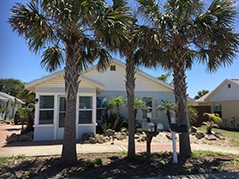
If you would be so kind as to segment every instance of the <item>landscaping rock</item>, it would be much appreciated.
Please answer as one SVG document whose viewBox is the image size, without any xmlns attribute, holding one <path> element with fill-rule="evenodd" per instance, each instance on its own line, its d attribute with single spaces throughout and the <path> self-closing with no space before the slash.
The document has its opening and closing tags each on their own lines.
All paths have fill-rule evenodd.
<svg viewBox="0 0 239 179">
<path fill-rule="evenodd" d="M 216 140 L 216 137 L 212 134 L 206 134 L 205 139 L 210 140 Z"/>
<path fill-rule="evenodd" d="M 89 141 L 90 144 L 96 144 L 97 143 L 97 139 L 93 137 L 90 137 L 88 141 Z"/>
<path fill-rule="evenodd" d="M 192 126 L 191 129 L 191 133 L 194 134 L 199 130 L 194 126 Z"/>
<path fill-rule="evenodd" d="M 136 134 L 142 134 L 143 132 L 142 128 L 136 128 L 135 131 Z"/>
<path fill-rule="evenodd" d="M 195 137 L 199 139 L 203 138 L 205 135 L 202 131 L 198 131 L 195 133 Z"/>
<path fill-rule="evenodd" d="M 134 137 L 135 139 L 139 139 L 140 136 L 137 134 L 135 134 Z"/>
<path fill-rule="evenodd" d="M 106 136 L 105 135 L 104 140 L 107 142 L 111 140 L 111 138 L 107 136 Z"/>
<path fill-rule="evenodd" d="M 120 130 L 120 132 L 126 132 L 124 133 L 128 132 L 128 129 L 124 127 L 123 126 Z"/>
<path fill-rule="evenodd" d="M 19 137 L 20 136 L 15 134 L 17 133 L 12 133 L 14 134 L 10 134 L 6 136 L 6 139 L 7 143 L 11 143 L 17 141 L 18 141 Z"/>
<path fill-rule="evenodd" d="M 225 140 L 225 137 L 220 133 L 216 132 L 214 135 L 221 140 Z"/>
<path fill-rule="evenodd" d="M 115 137 L 117 140 L 122 140 L 126 138 L 127 136 L 128 135 L 124 132 L 120 132 L 116 134 Z"/>
<path fill-rule="evenodd" d="M 90 136 L 89 134 L 85 133 L 83 133 L 81 138 L 84 142 L 85 141 L 89 140 Z"/>
<path fill-rule="evenodd" d="M 32 135 L 23 134 L 25 135 L 20 135 L 18 139 L 20 141 L 32 141 Z"/>
<path fill-rule="evenodd" d="M 104 135 L 109 137 L 114 135 L 115 131 L 116 130 L 108 129 L 107 129 L 105 133 L 106 134 Z"/>
<path fill-rule="evenodd" d="M 96 137 L 97 142 L 100 143 L 104 143 L 105 142 L 105 138 L 101 135 L 100 135 Z"/>
</svg>

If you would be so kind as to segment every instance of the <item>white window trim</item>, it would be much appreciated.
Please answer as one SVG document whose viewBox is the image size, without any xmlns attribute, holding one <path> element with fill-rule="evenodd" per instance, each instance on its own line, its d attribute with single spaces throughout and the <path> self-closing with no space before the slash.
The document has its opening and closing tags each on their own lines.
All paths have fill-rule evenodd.
<svg viewBox="0 0 239 179">
<path fill-rule="evenodd" d="M 56 116 L 56 103 L 55 105 L 56 95 L 54 94 L 50 94 L 48 93 L 44 94 L 46 93 L 42 93 L 38 94 L 38 105 L 37 103 L 38 109 L 38 118 L 37 122 L 39 122 L 35 124 L 39 125 L 54 125 Z M 39 124 L 40 116 L 40 111 L 53 111 L 53 123 L 51 124 Z M 54 103 L 53 101 L 54 105 L 53 108 L 40 108 L 40 97 L 43 96 L 53 96 L 54 98 Z"/>
</svg>

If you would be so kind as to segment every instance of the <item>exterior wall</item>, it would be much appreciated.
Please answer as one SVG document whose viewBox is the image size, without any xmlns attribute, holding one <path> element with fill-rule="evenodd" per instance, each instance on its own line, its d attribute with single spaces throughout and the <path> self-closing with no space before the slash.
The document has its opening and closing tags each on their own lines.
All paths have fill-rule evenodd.
<svg viewBox="0 0 239 179">
<path fill-rule="evenodd" d="M 239 100 L 239 87 L 236 85 L 227 81 L 219 88 L 210 96 L 208 100 L 212 102 L 219 101 L 226 101 Z M 228 84 L 231 84 L 231 88 L 228 88 Z"/>
<path fill-rule="evenodd" d="M 224 101 L 222 102 L 215 102 L 211 103 L 211 110 L 212 114 L 214 112 L 213 105 L 216 104 L 221 104 L 222 118 L 223 123 L 219 124 L 220 127 L 234 129 L 239 129 L 239 101 Z"/>
<path fill-rule="evenodd" d="M 54 133 L 54 125 L 34 125 L 34 141 L 50 140 L 55 140 Z"/>
<path fill-rule="evenodd" d="M 80 139 L 82 138 L 82 134 L 85 133 L 91 134 L 92 132 L 95 133 L 96 133 L 96 124 L 92 124 L 90 127 L 89 125 L 85 126 L 81 125 L 81 127 L 79 124 L 77 129 L 78 133 L 77 138 Z"/>
<path fill-rule="evenodd" d="M 97 81 L 105 85 L 105 87 L 104 91 L 125 91 L 125 69 L 123 66 L 119 65 L 116 63 L 112 62 L 111 65 L 115 65 L 116 67 L 116 71 L 110 71 L 109 67 L 104 73 L 100 73 L 96 70 L 92 70 L 88 72 L 84 73 L 84 76 L 88 77 Z M 136 82 L 135 91 L 154 91 L 156 92 L 160 91 L 167 92 L 171 92 L 174 90 L 171 90 L 163 86 L 137 73 L 136 72 L 135 78 L 136 76 Z"/>
<path fill-rule="evenodd" d="M 164 127 L 164 130 L 166 130 L 169 128 L 168 121 L 167 117 L 163 112 L 156 109 L 161 103 L 161 100 L 170 101 L 168 100 L 173 100 L 174 103 L 174 94 L 171 92 L 137 92 L 136 90 L 135 95 L 135 97 L 138 98 L 142 99 L 142 97 L 152 97 L 153 101 L 152 112 L 152 117 L 151 121 L 157 123 L 162 123 Z M 126 100 L 127 96 L 125 91 L 104 91 L 96 95 L 99 96 L 107 96 L 108 98 L 117 97 L 122 95 Z M 124 107 L 120 107 L 120 114 L 126 117 L 128 117 L 128 110 L 126 106 Z M 143 111 L 139 110 L 136 119 L 141 123 L 146 122 L 146 119 L 142 119 L 142 112 Z"/>
</svg>

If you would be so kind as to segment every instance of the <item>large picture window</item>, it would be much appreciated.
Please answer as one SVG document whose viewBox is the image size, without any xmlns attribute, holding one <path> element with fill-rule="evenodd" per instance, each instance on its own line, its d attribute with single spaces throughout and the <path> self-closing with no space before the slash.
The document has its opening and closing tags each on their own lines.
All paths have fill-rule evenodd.
<svg viewBox="0 0 239 179">
<path fill-rule="evenodd" d="M 39 113 L 39 124 L 53 124 L 54 114 L 54 96 L 40 96 L 40 100 Z"/>
<path fill-rule="evenodd" d="M 107 101 L 107 97 L 105 96 L 101 96 L 97 97 L 97 116 L 96 120 L 99 121 L 101 121 L 107 117 L 107 112 L 105 104 Z"/>
<path fill-rule="evenodd" d="M 92 123 L 92 97 L 90 96 L 80 96 L 79 99 L 79 124 L 90 123 Z"/>
<path fill-rule="evenodd" d="M 145 102 L 147 107 L 148 107 L 148 111 L 146 110 L 142 110 L 142 118 L 145 119 L 149 118 L 152 119 L 152 97 L 142 97 L 142 101 Z"/>
</svg>

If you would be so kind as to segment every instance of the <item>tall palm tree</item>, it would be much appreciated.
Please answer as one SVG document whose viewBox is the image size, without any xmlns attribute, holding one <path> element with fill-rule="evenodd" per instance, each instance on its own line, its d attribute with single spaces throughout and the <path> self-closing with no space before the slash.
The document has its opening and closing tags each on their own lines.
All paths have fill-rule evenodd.
<svg viewBox="0 0 239 179">
<path fill-rule="evenodd" d="M 198 91 L 196 97 L 195 95 L 194 99 L 198 99 L 205 95 L 205 94 L 209 93 L 209 90 L 207 90 L 203 89 L 202 91 Z"/>
<path fill-rule="evenodd" d="M 134 118 L 135 120 L 138 112 L 138 109 L 144 110 L 148 110 L 148 107 L 145 102 L 136 98 L 135 97 L 134 104 Z"/>
<path fill-rule="evenodd" d="M 157 107 L 160 111 L 163 111 L 166 115 L 168 119 L 169 125 L 172 123 L 171 120 L 171 115 L 174 114 L 175 114 L 176 110 L 176 106 L 173 102 L 172 104 L 172 100 L 168 101 L 166 101 L 162 100 L 161 102 L 162 104 Z"/>
<path fill-rule="evenodd" d="M 12 7 L 9 22 L 12 27 L 12 29 L 27 40 L 30 50 L 37 53 L 46 46 L 45 52 L 43 50 L 41 65 L 51 72 L 55 70 L 62 65 L 65 64 L 65 76 L 64 74 L 65 86 L 66 114 L 66 120 L 64 132 L 63 146 L 61 160 L 66 164 L 72 165 L 77 161 L 76 152 L 76 111 L 75 113 L 78 87 L 80 82 L 78 79 L 83 68 L 91 64 L 98 58 L 98 70 L 106 68 L 112 58 L 107 51 L 101 46 L 111 42 L 110 49 L 114 49 L 122 37 L 122 33 L 125 28 L 125 22 L 127 22 L 127 18 L 124 14 L 125 9 L 121 8 L 114 9 L 103 0 L 96 0 L 98 1 L 88 0 L 30 0 L 30 2 L 25 5 L 18 3 Z M 114 41 L 109 41 L 107 37 L 113 37 L 117 36 Z"/>
<path fill-rule="evenodd" d="M 152 60 L 152 65 L 161 64 L 165 67 L 173 69 L 175 101 L 177 105 L 177 109 L 178 119 L 181 124 L 188 124 L 187 119 L 187 108 L 186 77 L 185 70 L 191 68 L 193 61 L 206 64 L 210 72 L 214 72 L 220 67 L 232 64 L 238 48 L 239 41 L 238 34 L 234 31 L 233 27 L 238 16 L 238 12 L 236 8 L 236 2 L 227 0 L 212 0 L 212 1 L 208 8 L 201 0 L 168 0 L 163 5 L 154 0 L 136 0 L 139 4 L 139 11 L 148 19 L 150 24 L 157 29 L 162 38 L 160 42 L 161 44 L 159 47 L 161 48 L 155 56 L 159 58 Z M 189 132 L 180 134 L 180 154 L 185 155 L 190 155 L 191 151 L 189 136 Z M 146 63 L 149 64 L 150 60 Z"/>
<path fill-rule="evenodd" d="M 165 74 L 160 75 L 162 76 L 157 77 L 158 79 L 164 81 L 164 82 L 168 83 L 168 81 L 170 76 L 172 75 L 172 72 L 169 72 Z M 170 82 L 169 83 L 171 85 L 173 85 L 173 81 L 172 81 Z"/>
<path fill-rule="evenodd" d="M 119 47 L 119 51 L 121 55 L 122 56 L 126 58 L 126 79 L 125 83 L 127 96 L 128 112 L 129 135 L 128 146 L 128 156 L 135 156 L 135 142 L 134 137 L 135 129 L 134 106 L 135 79 L 135 66 L 139 60 L 140 59 L 145 59 L 147 58 L 147 54 L 151 48 L 152 46 L 156 44 L 156 40 L 157 38 L 155 34 L 155 30 L 153 28 L 149 28 L 146 26 L 141 26 L 137 24 L 137 20 L 135 14 L 131 14 L 133 20 L 129 22 L 126 35 L 127 38 L 123 40 Z"/>
</svg>

